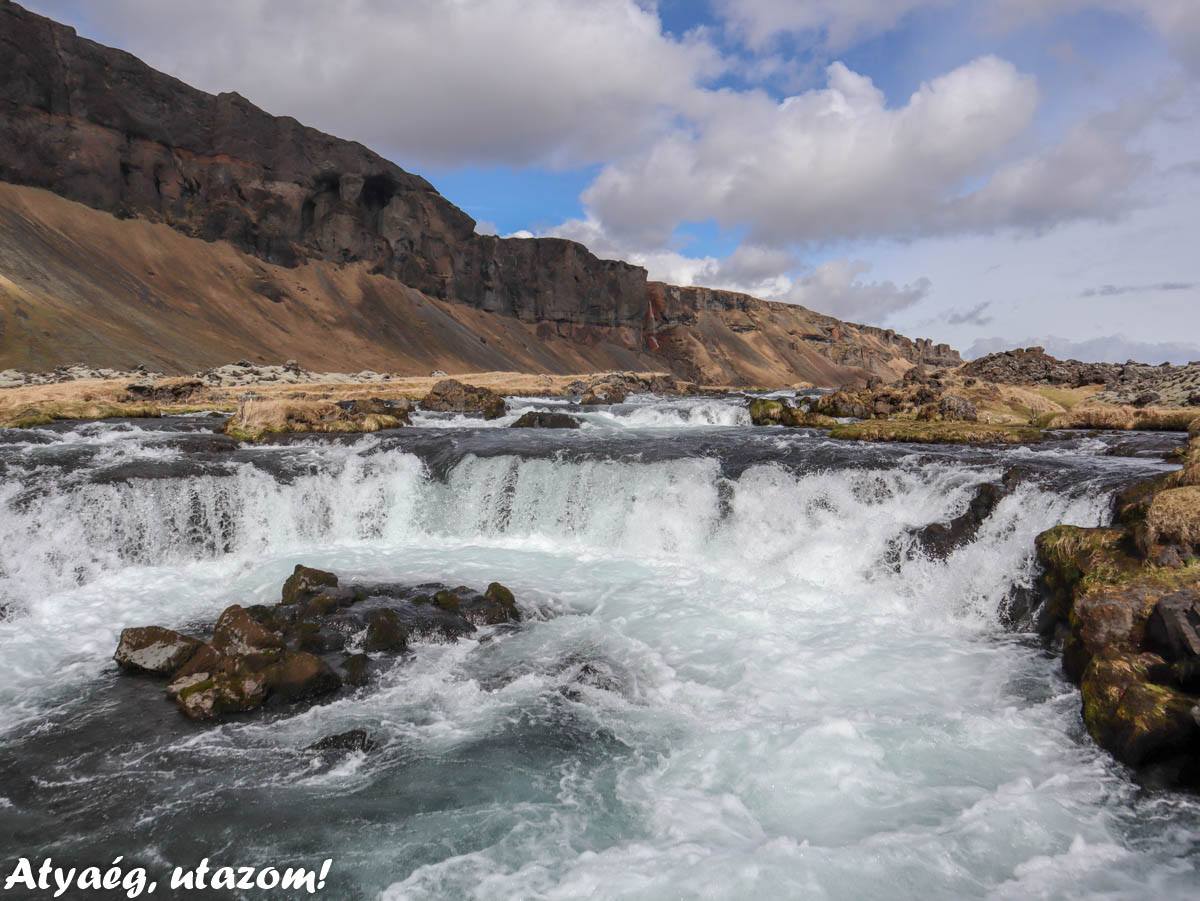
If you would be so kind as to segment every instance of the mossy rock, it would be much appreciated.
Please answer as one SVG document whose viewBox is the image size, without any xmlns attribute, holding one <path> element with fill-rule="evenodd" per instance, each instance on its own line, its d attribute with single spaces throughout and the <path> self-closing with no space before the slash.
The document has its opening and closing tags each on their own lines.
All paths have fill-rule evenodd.
<svg viewBox="0 0 1200 901">
<path fill-rule="evenodd" d="M 506 606 L 515 608 L 515 596 L 508 588 L 497 582 L 493 582 L 488 585 L 484 596 L 488 599 Z"/>
<path fill-rule="evenodd" d="M 340 602 L 338 598 L 328 594 L 319 594 L 306 601 L 301 611 L 301 616 L 308 618 L 326 616 L 340 608 Z"/>
<path fill-rule="evenodd" d="M 1194 715 L 1197 699 L 1166 686 L 1151 682 L 1151 668 L 1163 662 L 1154 654 L 1137 655 L 1106 655 L 1093 658 L 1082 678 L 1083 717 L 1089 732 L 1097 742 L 1127 764 L 1135 766 L 1163 759 L 1193 749 L 1200 738 L 1200 728 Z"/>
<path fill-rule="evenodd" d="M 343 675 L 343 681 L 347 684 L 358 687 L 364 686 L 369 682 L 371 662 L 371 658 L 365 654 L 361 653 L 348 656 L 342 663 L 341 667 Z"/>
<path fill-rule="evenodd" d="M 368 625 L 365 642 L 365 650 L 375 652 L 398 652 L 405 649 L 407 640 L 407 633 L 401 624 L 396 613 L 391 610 L 380 610 L 373 615 Z"/>
<path fill-rule="evenodd" d="M 265 679 L 259 674 L 224 676 L 205 673 L 199 673 L 178 678 L 168 686 L 168 693 L 186 716 L 192 719 L 203 720 L 219 719 L 227 714 L 251 711 L 261 706 L 266 696 Z"/>
<path fill-rule="evenodd" d="M 813 412 L 807 412 L 793 407 L 785 401 L 766 398 L 756 398 L 749 403 L 749 413 L 753 425 L 777 425 L 793 427 L 822 428 L 831 428 L 837 424 L 835 419 Z"/>
<path fill-rule="evenodd" d="M 457 614 L 461 612 L 461 602 L 459 597 L 455 592 L 448 589 L 443 589 L 434 594 L 432 600 L 435 605 L 449 612 Z"/>
</svg>

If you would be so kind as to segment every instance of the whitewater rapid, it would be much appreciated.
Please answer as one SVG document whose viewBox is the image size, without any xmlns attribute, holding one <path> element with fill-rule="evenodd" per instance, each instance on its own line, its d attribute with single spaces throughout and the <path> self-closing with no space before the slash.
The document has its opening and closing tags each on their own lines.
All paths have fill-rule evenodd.
<svg viewBox="0 0 1200 901">
<path fill-rule="evenodd" d="M 261 864 L 288 856 L 332 857 L 341 898 L 864 898 L 1195 897 L 1200 808 L 1192 798 L 1144 790 L 1089 741 L 1079 722 L 1077 692 L 1062 680 L 1054 654 L 1033 637 L 1005 631 L 997 613 L 1013 589 L 1034 585 L 1033 537 L 1055 523 L 1103 523 L 1114 487 L 1160 466 L 1152 457 L 1107 457 L 1103 441 L 1082 438 L 1050 448 L 991 450 L 857 447 L 803 431 L 747 428 L 743 403 L 713 398 L 666 402 L 645 398 L 607 411 L 578 410 L 585 428 L 559 433 L 508 431 L 458 417 L 428 417 L 400 433 L 236 451 L 211 447 L 206 420 L 89 425 L 21 433 L 0 448 L 0 604 L 0 757 L 15 773 L 0 789 L 0 833 L 6 858 L 52 840 L 56 856 L 189 863 L 207 854 Z M 369 689 L 296 714 L 196 728 L 116 675 L 110 657 L 122 627 L 152 623 L 181 628 L 211 621 L 229 603 L 271 603 L 297 561 L 333 570 L 347 579 L 511 586 L 527 618 L 519 629 L 493 629 L 452 645 L 420 645 Z M 914 529 L 961 514 L 977 487 L 1016 468 L 1025 475 L 970 542 L 942 561 L 909 554 Z M 363 727 L 381 746 L 325 767 L 300 750 L 323 735 Z M 144 704 L 144 724 L 131 725 L 129 704 Z"/>
</svg>

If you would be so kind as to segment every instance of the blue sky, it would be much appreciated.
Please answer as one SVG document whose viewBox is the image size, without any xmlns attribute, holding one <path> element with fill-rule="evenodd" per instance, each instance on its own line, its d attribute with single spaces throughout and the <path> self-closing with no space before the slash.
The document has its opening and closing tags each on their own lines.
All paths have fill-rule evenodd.
<svg viewBox="0 0 1200 901">
<path fill-rule="evenodd" d="M 657 4 L 632 0 L 213 0 L 205 4 L 143 0 L 29 0 L 29 6 L 209 91 L 235 90 L 267 109 L 364 143 L 429 180 L 488 230 L 505 235 L 559 235 L 647 267 L 652 278 L 738 289 L 978 350 L 1037 341 L 1067 356 L 1200 360 L 1200 265 L 1194 252 L 1200 205 L 1200 2 L 1192 0 L 665 0 Z"/>
</svg>

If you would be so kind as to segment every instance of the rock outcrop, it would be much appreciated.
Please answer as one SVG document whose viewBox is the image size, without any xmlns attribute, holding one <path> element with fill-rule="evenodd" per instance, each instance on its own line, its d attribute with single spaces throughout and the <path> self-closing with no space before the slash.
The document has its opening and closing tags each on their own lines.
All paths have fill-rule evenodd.
<svg viewBox="0 0 1200 901">
<path fill-rule="evenodd" d="M 564 429 L 580 429 L 582 423 L 578 418 L 566 413 L 553 411 L 530 411 L 523 414 L 512 424 L 511 428 Z"/>
<path fill-rule="evenodd" d="M 488 389 L 464 384 L 454 379 L 445 379 L 436 383 L 420 402 L 421 409 L 430 411 L 481 414 L 485 420 L 496 419 L 506 414 L 506 404 L 502 397 Z"/>
<path fill-rule="evenodd" d="M 1043 347 L 1032 347 L 991 354 L 966 363 L 958 370 L 961 375 L 1004 384 L 1077 387 L 1098 384 L 1105 388 L 1092 399 L 1097 403 L 1132 406 L 1139 408 L 1151 406 L 1200 406 L 1200 361 L 1178 366 L 1169 364 L 1151 365 L 1130 361 L 1123 364 L 1060 360 L 1046 353 Z"/>
<path fill-rule="evenodd" d="M 381 659 L 405 652 L 411 640 L 453 641 L 476 630 L 478 626 L 517 622 L 522 618 L 512 592 L 495 581 L 482 593 L 463 587 L 356 584 L 341 586 L 335 574 L 299 565 L 282 587 L 280 603 L 272 606 L 229 606 L 219 617 L 208 642 L 157 626 L 130 628 L 123 631 L 114 658 L 125 671 L 167 678 L 166 695 L 191 719 L 214 720 L 272 705 L 304 703 L 336 692 L 344 685 L 360 686 L 369 682 Z M 359 740 L 338 735 L 314 750 L 366 750 Z"/>
<path fill-rule="evenodd" d="M 1186 452 L 1184 469 L 1127 490 L 1117 500 L 1114 526 L 1104 528 L 1056 527 L 1037 537 L 1037 556 L 1044 569 L 1045 601 L 1040 614 L 1041 630 L 1062 640 L 1064 673 L 1081 687 L 1083 720 L 1094 740 L 1133 767 L 1152 767 L 1160 780 L 1200 787 L 1200 593 L 1200 505 L 1190 493 L 1200 482 L 1192 466 L 1200 461 L 1200 438 L 1193 439 Z M 1151 516 L 1165 501 L 1170 510 L 1165 519 Z"/>
<path fill-rule="evenodd" d="M 362 401 L 348 401 L 341 404 L 319 400 L 250 399 L 241 403 L 236 412 L 223 426 L 224 433 L 237 441 L 260 442 L 273 435 L 305 433 L 366 433 L 403 426 L 408 423 L 411 407 L 405 404 Z"/>
<path fill-rule="evenodd" d="M 0 182 L 0 254 L 9 280 L 0 287 L 0 366 L 46 369 L 83 358 L 101 368 L 125 367 L 144 356 L 164 372 L 183 373 L 243 355 L 262 361 L 302 357 L 333 369 L 368 366 L 412 372 L 516 369 L 559 372 L 668 368 L 680 376 L 710 384 L 783 387 L 802 381 L 831 386 L 874 374 L 892 379 L 916 362 L 939 366 L 962 362 L 948 347 L 729 292 L 648 284 L 645 270 L 623 262 L 598 259 L 579 243 L 558 239 L 507 239 L 476 234 L 474 221 L 421 179 L 362 147 L 263 111 L 236 94 L 208 95 L 150 68 L 129 54 L 80 38 L 74 31 L 3 0 L 0 9 Z M 117 217 L 103 223 L 14 186 L 31 186 Z M 201 243 L 227 244 L 231 252 L 187 249 L 146 226 L 159 223 Z M 202 349 L 194 339 L 200 327 L 207 339 Z M 188 264 L 162 267 L 165 256 Z"/>
</svg>

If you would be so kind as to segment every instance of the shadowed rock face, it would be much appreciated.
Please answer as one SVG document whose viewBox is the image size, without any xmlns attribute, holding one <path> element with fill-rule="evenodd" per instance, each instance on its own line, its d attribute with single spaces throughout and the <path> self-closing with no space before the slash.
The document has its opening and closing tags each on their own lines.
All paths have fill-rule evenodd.
<svg viewBox="0 0 1200 901">
<path fill-rule="evenodd" d="M 873 374 L 895 379 L 911 364 L 956 365 L 962 361 L 949 347 L 843 322 L 788 304 L 770 303 L 732 292 L 647 283 L 646 270 L 623 262 L 600 260 L 579 243 L 558 239 L 505 239 L 475 234 L 475 221 L 440 195 L 429 183 L 357 144 L 267 113 L 233 92 L 212 96 L 152 69 L 131 55 L 81 38 L 72 29 L 0 0 L 0 181 L 40 188 L 121 218 L 163 223 L 192 238 L 226 243 L 263 264 L 259 276 L 230 287 L 222 273 L 171 273 L 191 283 L 164 296 L 154 285 L 129 281 L 146 269 L 123 258 L 87 263 L 113 291 L 88 290 L 88 303 L 104 306 L 106 320 L 127 310 L 140 320 L 151 306 L 160 320 L 181 319 L 177 305 L 227 286 L 216 304 L 237 307 L 241 316 L 274 318 L 300 302 L 290 277 L 267 266 L 293 271 L 313 263 L 320 283 L 313 302 L 334 293 L 333 283 L 346 280 L 320 272 L 352 264 L 364 273 L 352 293 L 367 320 L 348 318 L 343 303 L 330 301 L 319 319 L 349 332 L 383 356 L 398 340 L 383 341 L 376 325 L 406 317 L 383 296 L 397 293 L 368 282 L 371 276 L 398 282 L 423 296 L 529 323 L 539 343 L 595 348 L 593 367 L 629 369 L 637 362 L 711 384 L 786 386 L 801 380 L 832 387 Z M 0 257 L 43 260 L 45 236 L 19 212 L 0 210 L 22 234 L 0 247 Z M 27 307 L 12 316 L 72 320 L 29 300 L 68 275 L 42 264 L 51 276 L 13 280 Z M 268 353 L 294 358 L 309 352 L 300 334 L 281 323 L 276 329 L 250 329 Z M 8 365 L 27 365 L 22 358 L 74 363 L 76 354 L 43 329 L 35 355 L 0 345 Z M 122 333 L 88 350 L 100 365 L 126 357 L 138 333 Z M 163 367 L 186 372 L 196 341 L 156 344 Z M 523 351 L 475 348 L 473 356 L 495 356 L 484 368 L 527 368 L 528 341 Z M 499 330 L 475 322 L 479 336 Z M 558 363 L 540 362 L 541 368 L 565 372 Z M 42 306 L 74 302 L 55 296 Z M 241 347 L 223 358 L 249 354 Z"/>
</svg>

